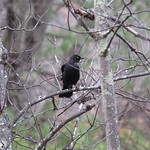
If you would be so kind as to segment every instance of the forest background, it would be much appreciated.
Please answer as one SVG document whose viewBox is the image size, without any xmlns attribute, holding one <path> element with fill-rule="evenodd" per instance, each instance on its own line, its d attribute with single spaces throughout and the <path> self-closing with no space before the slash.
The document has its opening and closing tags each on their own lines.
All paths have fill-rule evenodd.
<svg viewBox="0 0 150 150">
<path fill-rule="evenodd" d="M 150 4 L 149 0 L 94 0 L 42 0 L 1 0 L 0 3 L 0 57 L 1 55 L 0 64 L 0 89 L 1 93 L 0 100 L 0 149 L 17 150 L 38 149 L 36 150 L 45 149 L 49 150 L 58 149 L 80 149 L 109 150 L 150 150 L 150 144 L 150 67 L 150 38 L 149 34 L 150 30 Z M 62 84 L 61 77 L 61 65 L 67 62 L 69 58 L 74 52 L 85 58 L 80 64 L 80 79 L 75 88 L 73 97 L 60 99 L 58 95 L 61 91 Z"/>
</svg>

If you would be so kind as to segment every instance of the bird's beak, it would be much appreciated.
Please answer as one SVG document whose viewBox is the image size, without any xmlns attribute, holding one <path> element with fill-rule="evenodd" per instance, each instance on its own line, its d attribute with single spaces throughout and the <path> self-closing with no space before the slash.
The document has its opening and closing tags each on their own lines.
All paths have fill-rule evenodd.
<svg viewBox="0 0 150 150">
<path fill-rule="evenodd" d="M 86 59 L 84 58 L 80 58 L 80 62 L 82 62 L 83 59 Z"/>
</svg>

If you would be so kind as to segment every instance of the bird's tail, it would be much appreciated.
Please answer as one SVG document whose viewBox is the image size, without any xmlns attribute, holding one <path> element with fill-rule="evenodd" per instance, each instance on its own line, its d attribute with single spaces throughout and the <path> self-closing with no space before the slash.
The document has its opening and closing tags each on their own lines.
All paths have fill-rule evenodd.
<svg viewBox="0 0 150 150">
<path fill-rule="evenodd" d="M 70 98 L 73 94 L 73 92 L 65 92 L 67 93 L 59 94 L 59 97 L 65 97 Z M 63 85 L 63 90 L 68 89 L 72 89 L 72 85 Z"/>
</svg>

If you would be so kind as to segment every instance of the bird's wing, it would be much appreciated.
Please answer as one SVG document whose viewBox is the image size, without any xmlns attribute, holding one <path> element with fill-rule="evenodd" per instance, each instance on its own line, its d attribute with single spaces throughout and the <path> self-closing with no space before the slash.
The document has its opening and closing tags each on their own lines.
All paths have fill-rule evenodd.
<svg viewBox="0 0 150 150">
<path fill-rule="evenodd" d="M 65 65 L 66 64 L 62 65 L 61 69 L 62 73 L 62 77 L 61 80 L 63 80 L 63 74 L 65 66 Z"/>
<path fill-rule="evenodd" d="M 65 65 L 66 64 L 62 65 L 61 69 L 62 73 L 63 74 L 65 66 Z"/>
</svg>

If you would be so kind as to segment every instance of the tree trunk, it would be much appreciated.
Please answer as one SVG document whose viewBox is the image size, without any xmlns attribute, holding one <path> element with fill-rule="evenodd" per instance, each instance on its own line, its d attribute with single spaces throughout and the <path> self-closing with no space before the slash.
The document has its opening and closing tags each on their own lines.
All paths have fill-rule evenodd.
<svg viewBox="0 0 150 150">
<path fill-rule="evenodd" d="M 107 48 L 109 40 L 108 36 L 103 36 L 106 35 L 107 35 L 108 30 L 106 29 L 107 27 L 107 20 L 103 17 L 102 16 L 106 15 L 105 9 L 105 4 L 104 0 L 95 0 L 95 8 L 96 14 L 100 14 L 101 15 L 96 15 L 95 27 L 95 31 L 99 30 L 103 32 L 98 32 L 95 37 L 96 45 L 96 51 L 98 54 L 99 60 L 99 64 L 101 75 L 100 73 L 101 78 L 101 82 L 102 98 L 103 109 L 104 115 L 104 119 L 106 123 L 106 132 L 107 146 L 107 150 L 119 150 L 120 148 L 120 143 L 118 130 L 118 126 L 117 111 L 115 95 L 114 90 L 113 73 L 112 73 L 110 60 L 111 58 L 109 53 L 109 49 Z M 110 38 L 110 33 L 109 36 Z"/>
<path fill-rule="evenodd" d="M 8 78 L 7 76 L 7 72 L 5 66 L 5 62 L 7 58 L 7 52 L 3 46 L 2 41 L 2 29 L 0 29 L 0 150 L 10 150 L 12 149 L 11 144 L 11 132 L 9 128 L 9 121 L 7 115 L 7 108 L 6 91 L 6 86 Z M 0 3 L 0 15 L 1 13 L 0 22 L 0 27 L 2 27 L 4 22 L 5 22 L 6 16 L 6 11 L 4 3 L 6 2 L 5 0 L 1 0 Z"/>
</svg>

